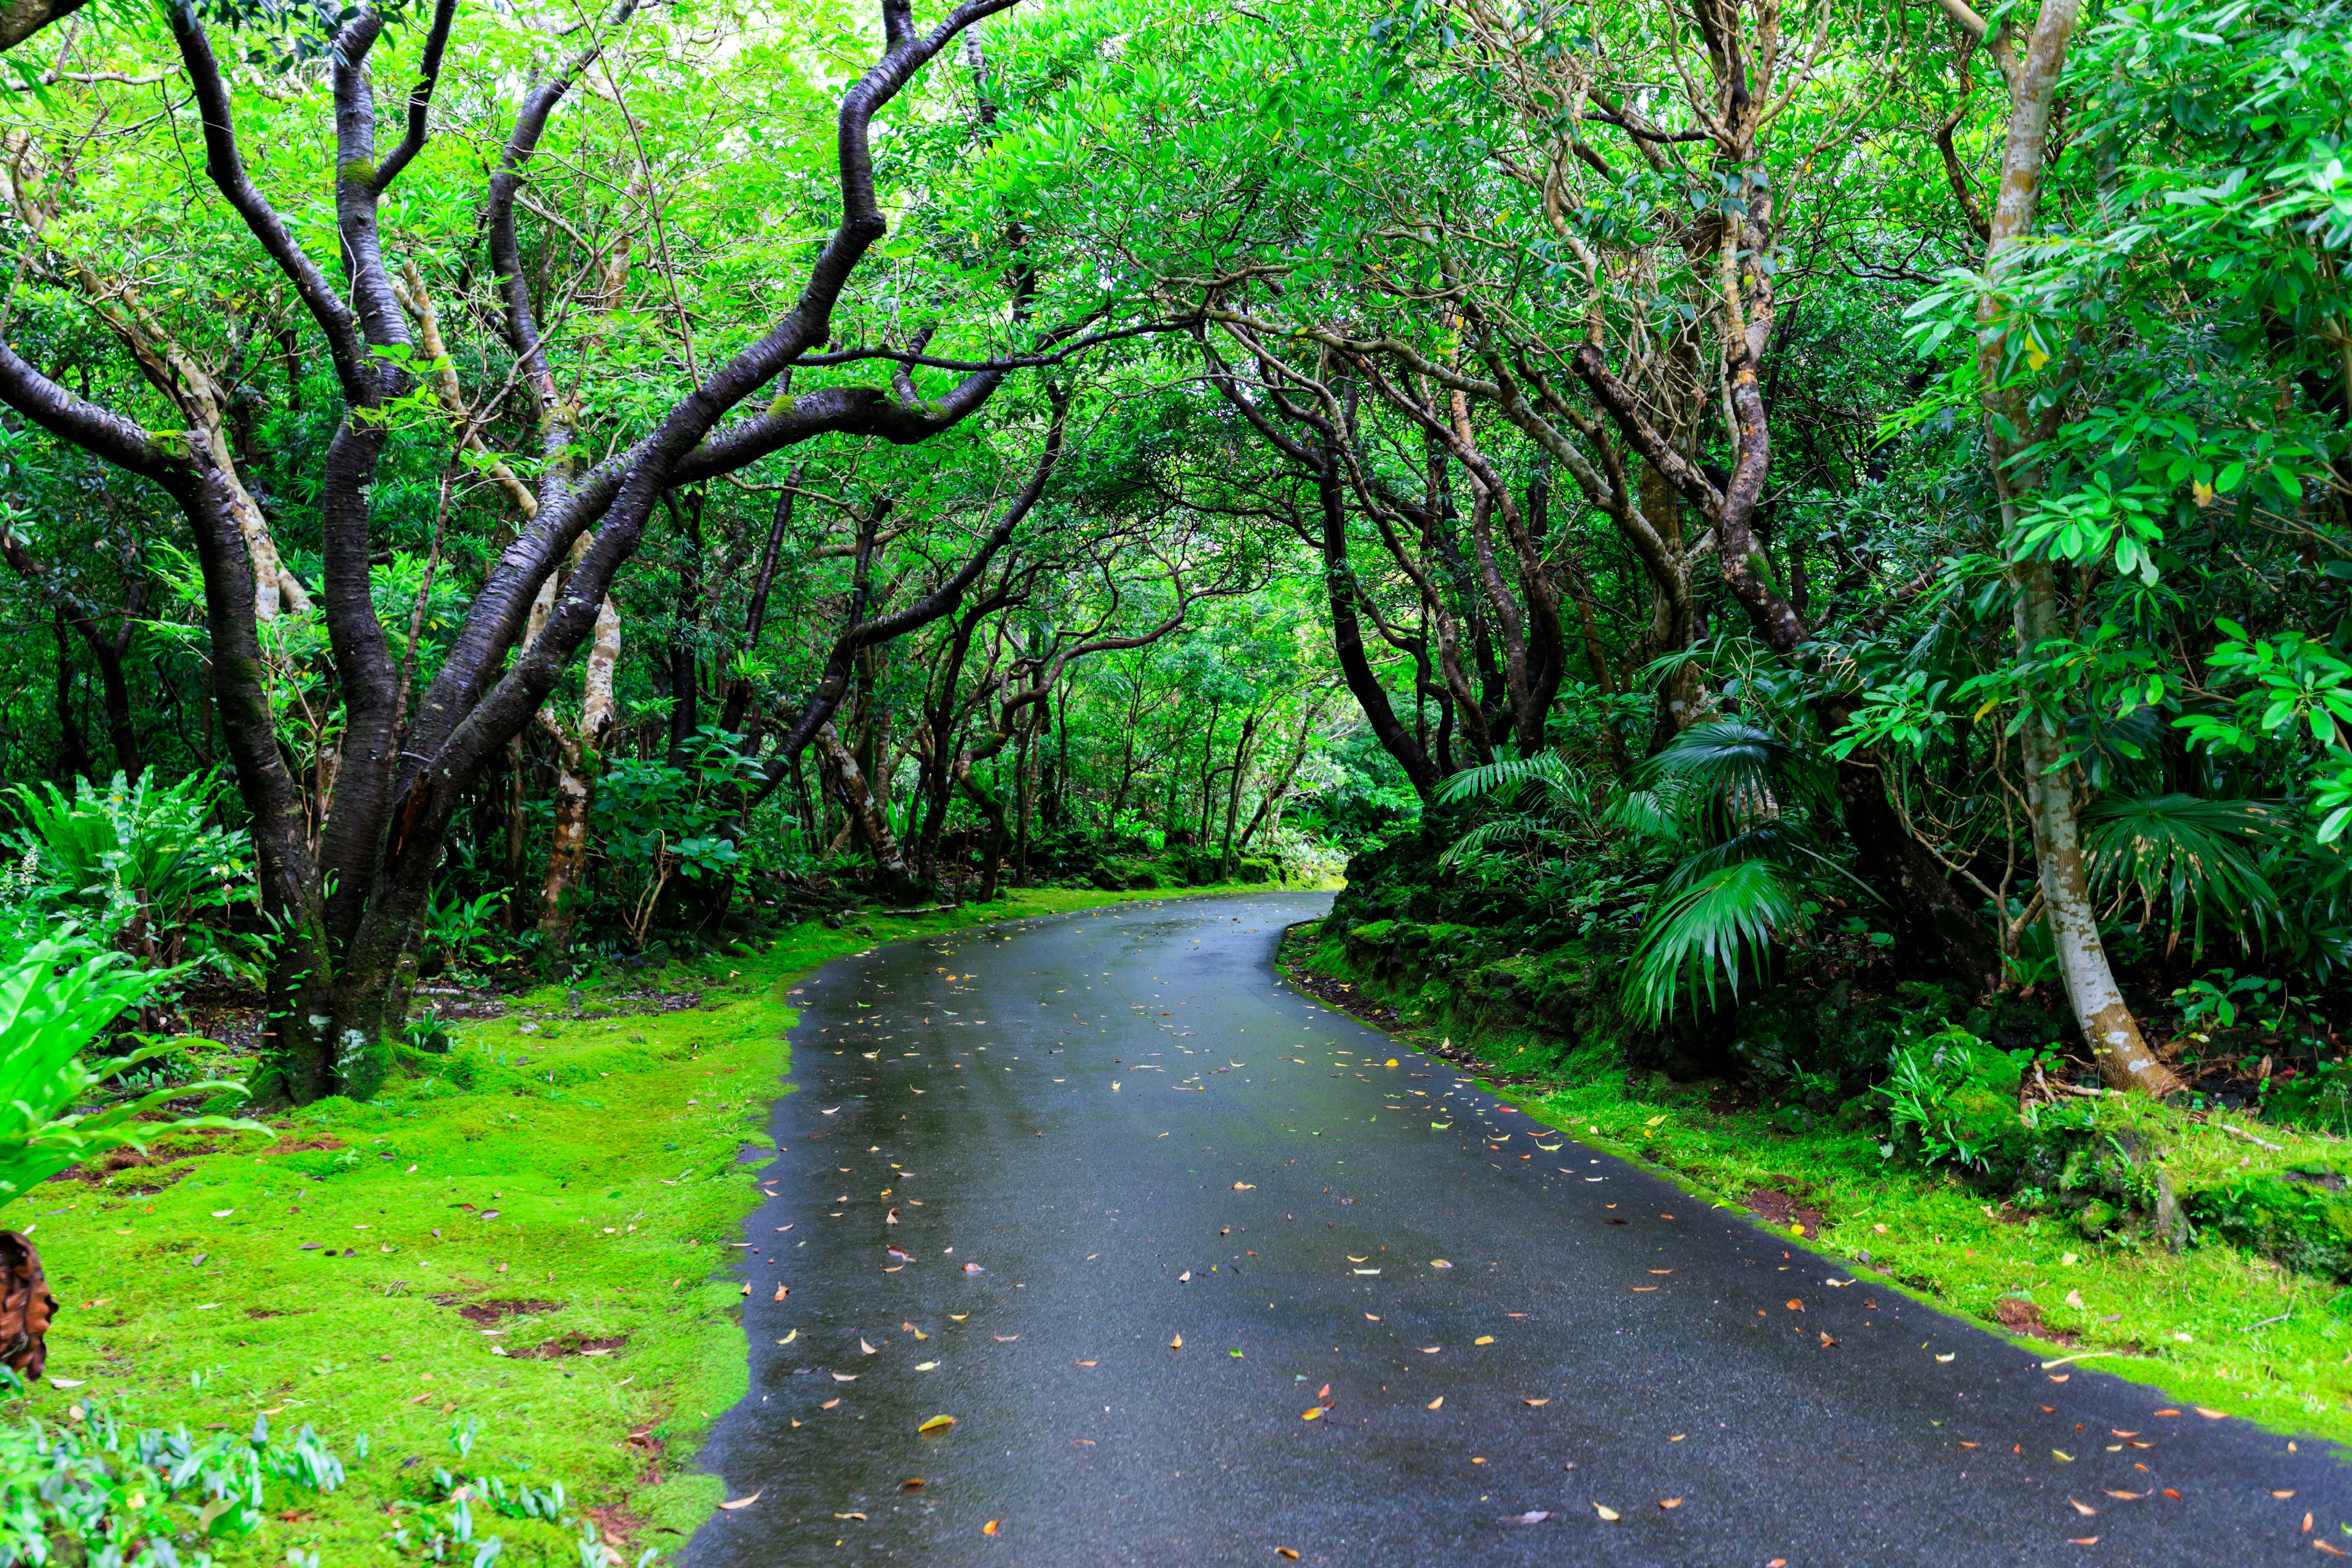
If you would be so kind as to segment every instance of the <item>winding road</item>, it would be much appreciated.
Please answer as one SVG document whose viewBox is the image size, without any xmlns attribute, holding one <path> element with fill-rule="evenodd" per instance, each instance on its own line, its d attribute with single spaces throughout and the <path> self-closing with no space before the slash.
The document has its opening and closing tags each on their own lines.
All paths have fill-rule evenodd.
<svg viewBox="0 0 2352 1568">
<path fill-rule="evenodd" d="M 1609 1563 L 1711 1568 L 1873 1564 L 2309 1564 L 2352 1547 L 2352 1485 L 2336 1449 L 2216 1418 L 2079 1364 L 2047 1372 L 2029 1351 L 1912 1301 L 1504 1105 L 1460 1075 L 1289 990 L 1271 967 L 1281 928 L 1326 910 L 1328 894 L 1126 905 L 901 943 L 832 965 L 803 987 L 791 1091 L 776 1103 L 769 1198 L 746 1228 L 751 1394 L 720 1421 L 701 1458 L 736 1499 L 688 1543 L 688 1568 L 881 1565 Z"/>
</svg>

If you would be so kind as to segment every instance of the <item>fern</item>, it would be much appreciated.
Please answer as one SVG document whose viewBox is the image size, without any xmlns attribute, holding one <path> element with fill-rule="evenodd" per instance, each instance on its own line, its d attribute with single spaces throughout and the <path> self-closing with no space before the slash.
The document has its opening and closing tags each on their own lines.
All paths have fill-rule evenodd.
<svg viewBox="0 0 2352 1568">
<path fill-rule="evenodd" d="M 1653 1026 L 1664 1021 L 1686 999 L 1696 1006 L 1702 989 L 1708 1005 L 1714 1005 L 1718 972 L 1736 999 L 1743 970 L 1759 973 L 1765 965 L 1774 932 L 1801 921 L 1798 882 L 1789 868 L 1772 859 L 1751 858 L 1716 868 L 1675 891 L 1663 889 L 1648 918 L 1625 981 L 1626 1003 L 1638 1017 Z"/>
</svg>

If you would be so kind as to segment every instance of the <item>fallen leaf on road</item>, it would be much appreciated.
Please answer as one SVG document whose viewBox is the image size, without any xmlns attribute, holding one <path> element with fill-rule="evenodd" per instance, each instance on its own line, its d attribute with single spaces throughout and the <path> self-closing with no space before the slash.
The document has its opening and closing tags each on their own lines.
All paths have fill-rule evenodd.
<svg viewBox="0 0 2352 1568">
<path fill-rule="evenodd" d="M 1171 1350 L 1181 1350 L 1183 1342 L 1180 1333 L 1172 1338 L 1170 1346 Z"/>
<path fill-rule="evenodd" d="M 2210 1419 L 2222 1419 L 2227 1417 L 2227 1412 L 2200 1406 L 2195 1408 L 2198 1415 Z"/>
<path fill-rule="evenodd" d="M 1075 1364 L 1083 1367 L 1093 1367 L 1098 1364 L 1097 1361 L 1077 1361 Z"/>
<path fill-rule="evenodd" d="M 824 1403 L 819 1408 L 825 1410 L 833 1409 L 842 1403 L 841 1399 L 837 1396 L 835 1398 Z"/>
<path fill-rule="evenodd" d="M 2319 1550 L 2330 1555 L 2347 1556 L 2347 1552 L 2322 1541 L 2314 1540 L 2312 1543 L 2315 1549 Z"/>
<path fill-rule="evenodd" d="M 1367 1312 L 1364 1314 L 1367 1320 L 1377 1322 L 1382 1321 L 1380 1316 Z"/>
<path fill-rule="evenodd" d="M 1242 1191 L 1254 1190 L 1254 1184 L 1236 1182 L 1233 1186 L 1232 1190 Z"/>
<path fill-rule="evenodd" d="M 975 1274 L 985 1271 L 983 1267 L 975 1263 L 966 1263 L 962 1268 L 962 1271 L 968 1274 Z"/>
<path fill-rule="evenodd" d="M 901 1489 L 911 1492 L 921 1489 L 927 1482 L 921 1478 L 910 1478 L 901 1482 Z"/>
<path fill-rule="evenodd" d="M 2176 1500 L 2181 1500 L 2181 1495 L 2173 1489 L 2168 1488 L 2162 1489 L 2164 1495 Z"/>
<path fill-rule="evenodd" d="M 1295 1561 L 1299 1559 L 1300 1553 L 1294 1549 L 1287 1547 L 1276 1547 L 1276 1551 L 1278 1555 L 1287 1560 Z"/>
<path fill-rule="evenodd" d="M 2285 1490 L 2272 1490 L 2271 1495 L 2275 1499 L 2284 1500 L 2290 1499 L 2295 1495 L 2293 1489 Z"/>
<path fill-rule="evenodd" d="M 2123 1500 L 2137 1500 L 2150 1494 L 2145 1492 L 2137 1492 L 2111 1489 L 2105 1489 L 2105 1496 Z"/>
<path fill-rule="evenodd" d="M 1348 1255 L 1348 1261 L 1354 1263 L 1361 1263 L 1370 1261 L 1370 1255 L 1360 1257 Z"/>
<path fill-rule="evenodd" d="M 1189 1282 L 1192 1277 L 1189 1269 L 1179 1275 L 1179 1282 Z"/>
<path fill-rule="evenodd" d="M 991 1520 L 984 1524 L 982 1531 L 982 1535 L 992 1536 L 998 1533 L 1000 1521 Z"/>
<path fill-rule="evenodd" d="M 835 1381 L 844 1383 L 856 1380 L 858 1374 L 845 1374 L 835 1372 L 831 1374 Z"/>
<path fill-rule="evenodd" d="M 1823 1331 L 1819 1336 L 1820 1348 L 1834 1348 L 1839 1342 L 1834 1337 Z"/>
<path fill-rule="evenodd" d="M 1599 1518 L 1605 1521 L 1617 1521 L 1621 1516 L 1614 1510 L 1606 1506 L 1596 1503 L 1594 1507 Z"/>
<path fill-rule="evenodd" d="M 830 1116 L 836 1114 L 840 1107 L 826 1109 L 822 1110 L 820 1113 L 824 1115 Z"/>
<path fill-rule="evenodd" d="M 1935 1359 L 1940 1363 L 1948 1363 L 1955 1360 L 1956 1352 L 1937 1354 Z"/>
<path fill-rule="evenodd" d="M 1433 1268 L 1443 1270 L 1452 1269 L 1453 1265 L 1447 1260 L 1441 1258 L 1432 1261 L 1430 1266 Z"/>
<path fill-rule="evenodd" d="M 1672 1510 L 1679 1507 L 1684 1500 L 1677 1498 L 1661 1500 L 1659 1505 L 1662 1510 Z"/>
<path fill-rule="evenodd" d="M 777 1342 L 779 1345 L 787 1345 L 794 1342 L 797 1337 L 798 1330 L 794 1329 L 784 1337 Z"/>
<path fill-rule="evenodd" d="M 1309 1421 L 1318 1419 L 1324 1413 L 1324 1408 L 1318 1405 L 1305 1411 L 1302 1415 L 1302 1419 Z"/>
<path fill-rule="evenodd" d="M 2155 1415 L 2159 1417 L 2171 1416 L 2177 1416 L 2181 1413 L 2176 1408 L 2165 1408 L 2154 1412 Z"/>
<path fill-rule="evenodd" d="M 869 1355 L 878 1353 L 876 1348 L 861 1337 L 860 1342 L 861 1352 Z"/>
<path fill-rule="evenodd" d="M 1011 1336 L 994 1336 L 997 1342 L 1012 1342 L 1021 1337 L 1017 1334 Z"/>
<path fill-rule="evenodd" d="M 2096 1536 L 2083 1538 L 2068 1538 L 2067 1543 L 2071 1544 L 2090 1545 L 2096 1544 L 2100 1538 Z"/>
<path fill-rule="evenodd" d="M 861 1521 L 866 1521 L 867 1516 L 862 1512 L 837 1512 L 833 1515 L 836 1520 L 854 1520 Z"/>
<path fill-rule="evenodd" d="M 2054 1457 L 2063 1462 L 2073 1462 L 2073 1456 L 2053 1448 L 2052 1452 Z"/>
<path fill-rule="evenodd" d="M 1421 1353 L 1438 1353 L 1442 1349 L 1441 1345 L 1433 1345 L 1428 1347 L 1421 1347 Z"/>
<path fill-rule="evenodd" d="M 928 1433 L 945 1429 L 955 1423 L 956 1418 L 947 1415 L 936 1415 L 919 1425 L 919 1433 Z"/>
<path fill-rule="evenodd" d="M 2077 1513 L 2084 1516 L 2092 1516 L 2097 1513 L 2097 1510 L 2076 1500 L 2070 1498 L 2069 1501 Z"/>
<path fill-rule="evenodd" d="M 1487 1345 L 1496 1342 L 1494 1336 L 1489 1335 L 1477 1337 L 1474 1342 L 1474 1345 Z"/>
<path fill-rule="evenodd" d="M 1801 1300 L 1793 1299 L 1785 1303 L 1786 1309 L 1790 1310 L 1802 1310 Z"/>
<path fill-rule="evenodd" d="M 1540 1407 L 1549 1404 L 1549 1396 L 1538 1398 L 1524 1398 L 1522 1403 L 1530 1407 Z"/>
<path fill-rule="evenodd" d="M 743 1509 L 757 1501 L 764 1489 L 748 1496 L 735 1500 L 724 1501 L 719 1505 L 722 1510 L 732 1510 Z"/>
<path fill-rule="evenodd" d="M 917 1364 L 915 1371 L 925 1372 L 935 1369 L 939 1363 L 934 1361 Z"/>
<path fill-rule="evenodd" d="M 970 1316 L 969 1312 L 961 1314 L 950 1314 L 951 1321 L 965 1321 Z"/>
</svg>

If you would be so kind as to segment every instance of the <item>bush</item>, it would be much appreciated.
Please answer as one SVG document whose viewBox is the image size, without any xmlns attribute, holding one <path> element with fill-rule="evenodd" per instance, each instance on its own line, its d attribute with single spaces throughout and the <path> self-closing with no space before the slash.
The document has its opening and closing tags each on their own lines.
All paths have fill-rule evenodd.
<svg viewBox="0 0 2352 1568">
<path fill-rule="evenodd" d="M 1897 1147 L 1929 1165 L 1944 1161 L 1980 1171 L 1990 1169 L 1997 1153 L 2016 1163 L 2027 1153 L 2027 1125 L 2018 1111 L 2019 1090 L 2030 1054 L 2000 1052 L 1958 1026 L 1948 1026 L 1924 1039 L 1897 1047 L 1890 1056 L 1888 1079 L 1875 1091 L 1886 1101 Z"/>
</svg>

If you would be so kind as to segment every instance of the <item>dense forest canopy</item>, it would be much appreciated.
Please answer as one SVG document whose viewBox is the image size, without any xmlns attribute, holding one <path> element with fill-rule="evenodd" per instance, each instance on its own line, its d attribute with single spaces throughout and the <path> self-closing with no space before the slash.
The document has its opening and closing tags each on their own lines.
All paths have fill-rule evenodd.
<svg viewBox="0 0 2352 1568">
<path fill-rule="evenodd" d="M 289 6 L 95 2 L 9 9 L 0 222 L 13 259 L 0 342 L 0 699 L 26 905 L 60 906 L 149 967 L 191 962 L 265 995 L 268 1092 L 366 1095 L 396 1061 L 420 972 L 544 973 L 748 931 L 780 908 L 992 900 L 1010 879 L 1147 886 L 1350 872 L 1349 898 L 1622 953 L 1627 1016 L 1705 1051 L 1758 990 L 1938 976 L 1965 995 L 2040 999 L 2111 1086 L 2170 1092 L 2213 1030 L 2259 1017 L 2263 1047 L 2325 1077 L 2352 963 L 2352 479 L 2347 20 L 2336 5 L 1671 0 L 1666 5 L 975 0 L 947 5 Z"/>
</svg>

